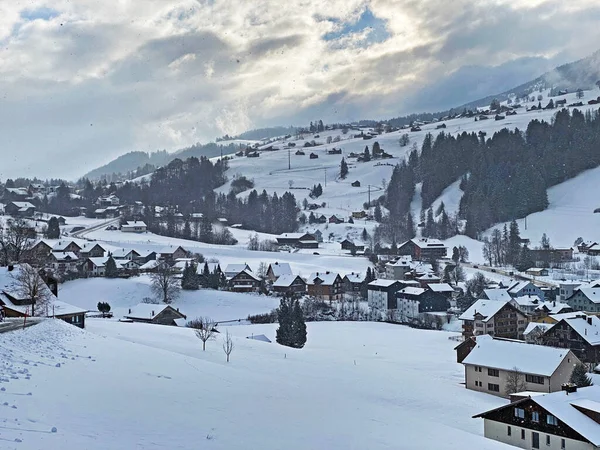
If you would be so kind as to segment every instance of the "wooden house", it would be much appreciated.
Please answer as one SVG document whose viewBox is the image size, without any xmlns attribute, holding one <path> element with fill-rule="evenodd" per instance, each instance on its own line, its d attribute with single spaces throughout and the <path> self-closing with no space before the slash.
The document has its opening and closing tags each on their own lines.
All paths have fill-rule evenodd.
<svg viewBox="0 0 600 450">
<path fill-rule="evenodd" d="M 229 281 L 230 290 L 234 292 L 256 292 L 260 291 L 262 280 L 258 276 L 254 275 L 251 271 L 243 270 L 243 271 L 233 276 Z"/>
<path fill-rule="evenodd" d="M 289 295 L 294 294 L 303 295 L 306 293 L 307 285 L 305 281 L 299 276 L 290 274 L 284 274 L 280 276 L 274 281 L 272 286 L 273 292 L 279 295 Z"/>
<path fill-rule="evenodd" d="M 327 271 L 325 272 L 317 272 L 310 275 L 307 281 L 307 287 L 308 295 L 321 300 L 328 300 L 330 301 L 342 299 L 343 289 L 343 282 L 341 276 L 337 273 Z"/>
<path fill-rule="evenodd" d="M 187 319 L 187 317 L 178 310 L 169 305 L 147 304 L 141 303 L 129 309 L 128 312 L 124 317 L 134 322 L 148 323 L 151 324 L 177 326 L 179 321 Z"/>
</svg>

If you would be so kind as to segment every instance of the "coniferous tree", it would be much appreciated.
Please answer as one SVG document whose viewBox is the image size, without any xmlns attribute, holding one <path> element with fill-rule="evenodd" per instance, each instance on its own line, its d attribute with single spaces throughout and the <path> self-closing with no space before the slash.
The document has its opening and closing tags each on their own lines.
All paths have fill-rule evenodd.
<svg viewBox="0 0 600 450">
<path fill-rule="evenodd" d="M 302 310 L 298 300 L 291 297 L 285 297 L 280 300 L 280 305 L 277 312 L 279 326 L 276 332 L 276 340 L 279 344 L 295 348 L 302 348 L 306 342 L 306 326 Z"/>
<path fill-rule="evenodd" d="M 593 383 L 587 372 L 585 365 L 581 363 L 577 363 L 574 368 L 570 378 L 570 382 L 573 383 L 579 387 L 585 387 L 593 385 Z"/>
<path fill-rule="evenodd" d="M 347 177 L 348 173 L 349 172 L 347 163 L 346 163 L 344 158 L 342 158 L 340 166 L 340 178 L 344 179 Z"/>
<path fill-rule="evenodd" d="M 368 146 L 365 146 L 365 149 L 363 153 L 363 158 L 365 162 L 367 162 L 371 161 L 371 154 L 370 154 Z"/>
<path fill-rule="evenodd" d="M 60 236 L 60 229 L 58 219 L 55 217 L 51 217 L 48 222 L 48 226 L 45 234 L 46 238 L 51 239 L 58 239 Z"/>
<path fill-rule="evenodd" d="M 105 277 L 110 278 L 117 278 L 118 276 L 118 271 L 115 260 L 114 260 L 112 256 L 110 256 L 107 261 L 105 265 Z"/>
</svg>

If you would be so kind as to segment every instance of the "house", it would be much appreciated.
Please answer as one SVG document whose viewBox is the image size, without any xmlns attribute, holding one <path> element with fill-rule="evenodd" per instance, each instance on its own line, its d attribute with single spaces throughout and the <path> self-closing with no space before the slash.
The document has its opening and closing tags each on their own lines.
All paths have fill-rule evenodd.
<svg viewBox="0 0 600 450">
<path fill-rule="evenodd" d="M 320 272 L 312 273 L 307 280 L 307 289 L 308 295 L 321 300 L 330 300 L 328 301 L 339 300 L 342 298 L 343 289 L 342 284 L 343 284 L 342 279 L 338 273 L 326 271 L 327 272 Z"/>
<path fill-rule="evenodd" d="M 488 300 L 499 301 L 510 302 L 512 299 L 507 289 L 498 288 L 496 289 L 484 289 L 482 294 L 483 298 Z"/>
<path fill-rule="evenodd" d="M 484 434 L 486 438 L 525 449 L 600 449 L 600 421 L 599 417 L 600 387 L 594 386 L 579 388 L 573 385 L 566 384 L 561 391 L 550 393 L 525 395 L 513 402 L 474 416 L 474 418 L 482 418 L 484 423 Z"/>
<path fill-rule="evenodd" d="M 5 188 L 3 194 L 3 200 L 7 203 L 12 202 L 10 201 L 17 202 L 23 202 L 30 198 L 30 195 L 27 189 L 23 188 Z"/>
<path fill-rule="evenodd" d="M 36 209 L 34 205 L 28 202 L 14 201 L 7 204 L 4 208 L 4 213 L 16 217 L 32 217 L 34 214 Z"/>
<path fill-rule="evenodd" d="M 282 274 L 274 281 L 272 286 L 273 292 L 279 295 L 286 295 L 297 294 L 302 295 L 306 293 L 307 285 L 305 281 L 299 276 L 291 274 Z"/>
<path fill-rule="evenodd" d="M 354 250 L 355 246 L 354 242 L 348 239 L 345 239 L 340 243 L 342 251 L 343 250 L 347 250 L 351 251 Z"/>
<path fill-rule="evenodd" d="M 69 271 L 77 271 L 78 266 L 80 262 L 79 258 L 75 253 L 71 252 L 52 252 L 49 256 L 47 262 L 48 266 L 52 267 L 55 271 L 63 273 Z"/>
<path fill-rule="evenodd" d="M 81 248 L 79 252 L 81 258 L 94 258 L 103 257 L 106 252 L 104 248 L 97 243 L 93 242 L 84 244 Z"/>
<path fill-rule="evenodd" d="M 234 276 L 229 279 L 230 290 L 234 292 L 257 292 L 260 290 L 262 281 L 259 277 L 253 274 L 251 270 L 244 270 L 234 275 Z"/>
<path fill-rule="evenodd" d="M 49 244 L 42 240 L 40 240 L 30 249 L 28 253 L 32 259 L 40 261 L 46 261 L 52 251 L 52 247 Z"/>
<path fill-rule="evenodd" d="M 315 236 L 311 234 L 307 233 L 285 233 L 276 237 L 277 243 L 281 246 L 285 245 L 298 248 L 318 248 L 318 242 Z"/>
<path fill-rule="evenodd" d="M 321 231 L 317 229 L 317 230 L 314 231 L 308 234 L 314 236 L 317 241 L 317 242 L 322 243 L 323 241 L 323 235 Z"/>
<path fill-rule="evenodd" d="M 53 252 L 70 252 L 75 254 L 79 256 L 81 249 L 81 247 L 76 243 L 72 241 L 59 241 L 53 246 L 52 251 Z"/>
<path fill-rule="evenodd" d="M 541 277 L 539 276 L 544 276 L 544 277 L 549 275 L 549 273 L 548 269 L 542 268 L 530 268 L 525 271 L 526 275 L 536 276 Z"/>
<path fill-rule="evenodd" d="M 412 268 L 411 266 L 412 258 L 409 256 L 399 258 L 395 261 L 391 261 L 386 263 L 385 267 L 386 273 L 386 278 L 392 280 L 402 280 L 405 278 L 405 274 L 409 272 Z"/>
<path fill-rule="evenodd" d="M 573 248 L 542 248 L 540 249 L 530 249 L 530 256 L 533 261 L 538 265 L 554 264 L 573 261 Z"/>
<path fill-rule="evenodd" d="M 365 289 L 366 273 L 356 273 L 352 272 L 352 273 L 345 275 L 342 280 L 343 282 L 343 290 L 345 295 L 351 299 L 362 299 L 366 291 Z"/>
<path fill-rule="evenodd" d="M 533 315 L 539 306 L 540 307 L 544 302 L 536 295 L 524 295 L 526 296 L 515 297 L 513 300 L 516 305 L 518 309 L 527 315 Z"/>
<path fill-rule="evenodd" d="M 446 257 L 447 253 L 447 247 L 440 241 L 436 239 L 426 238 L 414 238 L 402 244 L 398 249 L 398 254 L 403 255 L 410 255 L 413 259 L 429 261 Z"/>
<path fill-rule="evenodd" d="M 574 366 L 581 361 L 572 352 L 564 349 L 526 343 L 522 341 L 499 339 L 488 336 L 478 336 L 474 347 L 462 362 L 465 370 L 465 388 L 506 398 L 517 391 L 511 391 L 511 379 L 517 377 L 522 385 L 521 391 L 538 392 L 553 392 L 560 391 L 563 384 L 568 383 Z"/>
<path fill-rule="evenodd" d="M 568 298 L 572 296 L 576 290 L 578 288 L 583 284 L 579 282 L 560 282 L 559 285 L 559 292 L 557 298 L 558 302 L 565 302 Z"/>
<path fill-rule="evenodd" d="M 41 288 L 46 290 L 46 306 L 39 305 L 35 306 L 31 298 L 26 298 L 15 285 L 15 278 L 19 277 L 18 273 L 22 270 L 29 270 L 32 268 L 25 264 L 13 265 L 15 266 L 0 267 L 0 305 L 7 317 L 23 317 L 34 316 L 54 317 L 65 321 L 81 328 L 85 328 L 85 316 L 86 310 L 74 306 L 58 300 L 56 295 L 57 291 L 56 287 L 53 288 L 47 284 L 47 280 L 36 272 L 36 274 L 39 278 Z"/>
<path fill-rule="evenodd" d="M 552 317 L 557 315 L 566 313 L 570 313 L 575 311 L 567 304 L 554 301 L 552 302 L 543 302 L 539 304 L 531 314 L 532 321 L 537 322 L 554 323 L 559 322 L 555 320 L 544 320 L 550 317 Z"/>
<path fill-rule="evenodd" d="M 584 311 L 592 313 L 600 312 L 600 288 L 590 287 L 579 287 L 565 302 L 575 310 L 578 311 Z"/>
<path fill-rule="evenodd" d="M 139 254 L 136 250 L 124 248 L 120 248 L 109 252 L 109 255 L 113 257 L 116 260 L 126 260 L 133 261 L 139 258 Z"/>
<path fill-rule="evenodd" d="M 390 310 L 397 310 L 397 304 L 396 293 L 401 290 L 405 285 L 399 281 L 387 279 L 378 279 L 371 282 L 367 285 L 367 298 L 369 307 L 385 313 Z"/>
<path fill-rule="evenodd" d="M 151 273 L 156 272 L 157 269 L 160 263 L 159 261 L 155 260 L 150 260 L 140 265 L 138 269 L 140 273 Z"/>
<path fill-rule="evenodd" d="M 335 215 L 329 216 L 328 223 L 333 224 L 339 224 L 344 223 L 344 220 L 339 218 Z"/>
<path fill-rule="evenodd" d="M 98 197 L 96 201 L 96 205 L 103 207 L 117 206 L 120 204 L 120 200 L 116 195 L 112 194 L 111 194 L 107 196 Z"/>
<path fill-rule="evenodd" d="M 177 320 L 187 318 L 184 314 L 180 313 L 179 310 L 167 305 L 147 304 L 141 303 L 129 309 L 128 314 L 123 317 L 134 322 L 148 323 L 152 324 L 177 326 Z"/>
<path fill-rule="evenodd" d="M 546 345 L 570 349 L 578 358 L 587 363 L 599 364 L 600 360 L 600 318 L 592 315 L 581 315 L 575 317 L 565 318 L 551 327 L 543 336 L 543 343 Z"/>
<path fill-rule="evenodd" d="M 184 249 L 183 247 L 179 246 L 171 246 L 163 248 L 159 252 L 160 258 L 165 260 L 170 263 L 179 258 L 183 258 L 188 256 L 189 252 Z"/>
<path fill-rule="evenodd" d="M 447 312 L 450 307 L 448 299 L 443 295 L 424 288 L 412 287 L 406 287 L 397 292 L 396 296 L 397 300 L 397 317 L 403 322 L 409 322 L 421 320 L 424 313 L 441 312 Z"/>
<path fill-rule="evenodd" d="M 360 181 L 357 180 L 351 183 L 352 188 L 353 187 L 360 187 L 361 185 Z"/>
<path fill-rule="evenodd" d="M 442 295 L 448 299 L 451 299 L 453 295 L 455 292 L 455 290 L 450 284 L 446 283 L 432 283 L 427 286 L 427 290 L 428 289 L 434 292 Z"/>
<path fill-rule="evenodd" d="M 353 211 L 352 214 L 352 218 L 355 219 L 363 219 L 367 217 L 367 215 L 366 211 L 362 210 L 360 211 Z"/>
<path fill-rule="evenodd" d="M 453 349 L 456 351 L 457 359 L 457 363 L 462 363 L 464 359 L 465 359 L 475 346 L 477 337 L 473 336 L 464 340 Z"/>
<path fill-rule="evenodd" d="M 230 279 L 239 273 L 240 273 L 245 270 L 250 272 L 252 271 L 249 265 L 245 264 L 230 264 L 226 266 L 224 273 L 227 279 Z"/>
<path fill-rule="evenodd" d="M 100 277 L 105 276 L 106 266 L 107 261 L 111 258 L 109 256 L 105 257 L 104 256 L 100 257 L 87 257 L 81 267 L 83 272 L 90 276 L 98 276 Z M 115 262 L 119 269 L 119 263 L 116 259 Z"/>
<path fill-rule="evenodd" d="M 140 264 L 144 264 L 150 261 L 153 261 L 157 259 L 157 254 L 155 251 L 149 250 L 138 250 L 137 252 L 138 256 L 134 256 L 134 260 Z"/>
<path fill-rule="evenodd" d="M 511 297 L 520 297 L 526 295 L 537 295 L 540 299 L 545 300 L 545 295 L 541 288 L 540 288 L 529 281 L 518 281 L 512 283 L 508 288 L 508 292 Z"/>
<path fill-rule="evenodd" d="M 279 278 L 280 276 L 285 275 L 292 276 L 292 271 L 289 263 L 282 263 L 276 262 L 271 264 L 270 264 L 267 270 L 266 277 L 269 281 L 273 282 Z"/>
<path fill-rule="evenodd" d="M 417 282 L 418 281 L 422 288 L 426 288 L 431 284 L 439 283 L 442 281 L 439 277 L 432 273 L 428 273 L 416 278 Z"/>
<path fill-rule="evenodd" d="M 527 317 L 509 302 L 479 299 L 458 318 L 463 321 L 463 337 L 468 338 L 472 336 L 476 336 L 488 334 L 493 336 L 517 339 L 522 338 L 524 332 L 528 322 Z"/>
<path fill-rule="evenodd" d="M 129 221 L 122 225 L 121 226 L 121 231 L 123 232 L 127 232 L 142 233 L 147 231 L 147 225 L 142 221 Z"/>
<path fill-rule="evenodd" d="M 536 344 L 544 344 L 542 339 L 544 335 L 549 329 L 553 327 L 553 324 L 542 323 L 530 322 L 527 326 L 523 334 L 525 342 Z"/>
</svg>

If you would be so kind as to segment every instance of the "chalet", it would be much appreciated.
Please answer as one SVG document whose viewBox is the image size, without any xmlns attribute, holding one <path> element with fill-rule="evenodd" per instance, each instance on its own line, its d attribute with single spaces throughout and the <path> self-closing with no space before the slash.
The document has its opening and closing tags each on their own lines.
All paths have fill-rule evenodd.
<svg viewBox="0 0 600 450">
<path fill-rule="evenodd" d="M 565 302 L 569 298 L 575 293 L 576 289 L 580 287 L 583 284 L 579 282 L 561 282 L 559 285 L 559 290 L 557 300 L 561 302 Z"/>
<path fill-rule="evenodd" d="M 335 215 L 333 215 L 328 219 L 328 223 L 333 224 L 339 224 L 344 223 L 344 220 L 339 218 Z"/>
<path fill-rule="evenodd" d="M 305 154 L 305 152 L 299 149 L 299 151 L 298 149 L 295 153 L 295 155 L 301 156 L 304 156 Z"/>
<path fill-rule="evenodd" d="M 352 214 L 352 218 L 355 219 L 363 219 L 367 217 L 367 213 L 363 210 L 359 211 L 353 211 Z"/>
<path fill-rule="evenodd" d="M 519 297 L 527 295 L 535 295 L 544 301 L 545 297 L 543 290 L 529 281 L 514 281 L 508 288 L 508 292 L 511 297 Z"/>
<path fill-rule="evenodd" d="M 353 187 L 360 187 L 361 185 L 360 181 L 357 180 L 357 181 L 352 182 L 351 185 Z"/>
<path fill-rule="evenodd" d="M 157 254 L 155 251 L 149 250 L 138 250 L 137 252 L 138 256 L 137 257 L 134 253 L 134 260 L 140 264 L 144 264 L 150 261 L 156 260 L 157 258 Z"/>
<path fill-rule="evenodd" d="M 563 384 L 569 382 L 574 365 L 581 362 L 572 352 L 563 349 L 526 343 L 522 341 L 499 339 L 488 336 L 478 336 L 474 347 L 462 362 L 465 369 L 465 388 L 507 398 L 516 392 L 509 381 L 511 377 L 519 377 L 524 391 L 533 392 L 553 392 L 560 391 Z"/>
<path fill-rule="evenodd" d="M 8 203 L 11 202 L 24 202 L 31 197 L 27 189 L 23 188 L 5 188 L 3 194 L 3 200 Z"/>
<path fill-rule="evenodd" d="M 354 242 L 348 239 L 345 239 L 340 243 L 342 251 L 343 250 L 345 250 L 352 251 L 356 249 L 356 246 Z"/>
<path fill-rule="evenodd" d="M 424 313 L 439 312 L 447 312 L 450 307 L 450 303 L 446 297 L 440 294 L 427 289 L 412 287 L 406 287 L 397 292 L 396 296 L 397 300 L 397 314 L 402 321 L 413 321 L 422 319 Z"/>
<path fill-rule="evenodd" d="M 39 261 L 46 261 L 52 251 L 52 247 L 49 244 L 42 240 L 40 240 L 29 250 L 29 254 L 31 258 Z"/>
<path fill-rule="evenodd" d="M 127 232 L 142 233 L 147 231 L 147 225 L 142 221 L 129 221 L 122 225 L 121 226 L 121 231 L 123 232 Z"/>
<path fill-rule="evenodd" d="M 545 345 L 570 349 L 578 358 L 587 363 L 599 364 L 600 360 L 600 318 L 593 316 L 580 315 L 575 317 L 565 318 L 556 323 L 544 334 L 543 341 Z"/>
<path fill-rule="evenodd" d="M 105 257 L 104 256 L 100 257 L 87 257 L 81 267 L 83 272 L 89 276 L 105 276 L 106 266 L 107 261 L 112 257 L 109 256 Z M 116 259 L 115 262 L 118 270 L 119 266 L 119 263 Z"/>
<path fill-rule="evenodd" d="M 311 152 L 309 156 L 309 159 L 318 159 L 318 155 L 316 154 Z"/>
<path fill-rule="evenodd" d="M 538 307 L 542 306 L 545 303 L 536 295 L 527 295 L 525 296 L 515 297 L 513 300 L 516 307 L 521 311 L 527 315 L 533 315 Z"/>
<path fill-rule="evenodd" d="M 52 267 L 55 271 L 63 273 L 69 271 L 76 271 L 80 262 L 79 258 L 75 253 L 71 252 L 52 252 L 48 258 L 48 266 Z"/>
<path fill-rule="evenodd" d="M 472 336 L 476 336 L 488 334 L 493 336 L 517 339 L 521 338 L 528 322 L 527 317 L 509 302 L 479 299 L 459 317 L 463 324 L 463 337 L 468 338 Z"/>
<path fill-rule="evenodd" d="M 168 262 L 172 262 L 179 258 L 183 258 L 188 256 L 189 252 L 184 249 L 183 247 L 179 246 L 169 246 L 164 248 L 159 251 L 160 258 L 165 260 Z"/>
<path fill-rule="evenodd" d="M 0 267 L 0 305 L 7 317 L 22 317 L 35 316 L 54 317 L 63 320 L 80 328 L 84 328 L 85 324 L 85 316 L 86 310 L 74 306 L 58 300 L 56 296 L 56 290 L 51 289 L 40 275 L 42 289 L 46 290 L 45 296 L 46 298 L 45 305 L 35 305 L 31 298 L 26 298 L 15 285 L 14 279 L 18 277 L 18 271 L 31 268 L 23 264 L 12 266 Z"/>
<path fill-rule="evenodd" d="M 140 255 L 136 250 L 125 248 L 120 248 L 109 252 L 109 255 L 113 257 L 116 260 L 127 260 L 132 261 L 137 259 Z"/>
<path fill-rule="evenodd" d="M 600 287 L 580 287 L 569 297 L 564 301 L 576 311 L 584 311 L 592 313 L 600 312 Z"/>
<path fill-rule="evenodd" d="M 412 267 L 411 268 L 412 259 L 410 256 L 406 256 L 400 258 L 395 261 L 391 261 L 386 263 L 385 267 L 386 271 L 386 278 L 393 280 L 402 280 L 405 278 L 405 274 L 411 271 Z"/>
<path fill-rule="evenodd" d="M 307 287 L 308 295 L 321 300 L 328 300 L 330 301 L 342 299 L 343 287 L 342 279 L 338 273 L 326 271 L 327 272 L 317 272 L 310 275 L 307 281 Z"/>
<path fill-rule="evenodd" d="M 553 248 L 543 248 L 539 249 L 530 249 L 530 256 L 534 262 L 538 265 L 545 264 L 552 264 L 564 262 L 568 262 L 573 261 L 573 248 L 561 248 L 557 249 Z"/>
<path fill-rule="evenodd" d="M 309 233 L 310 235 L 314 236 L 317 241 L 317 242 L 322 243 L 323 241 L 323 233 L 319 230 L 318 229 L 314 231 Z"/>
<path fill-rule="evenodd" d="M 318 242 L 315 236 L 311 234 L 307 233 L 285 233 L 276 237 L 278 245 L 282 246 L 285 245 L 298 248 L 318 248 Z"/>
<path fill-rule="evenodd" d="M 124 316 L 125 318 L 135 322 L 164 325 L 177 326 L 177 321 L 188 318 L 184 314 L 180 313 L 179 310 L 167 305 L 160 305 L 140 303 L 134 307 L 128 309 L 128 314 Z"/>
<path fill-rule="evenodd" d="M 553 327 L 553 324 L 543 323 L 530 322 L 524 332 L 523 335 L 525 342 L 535 344 L 543 344 L 543 337 L 546 332 Z"/>
<path fill-rule="evenodd" d="M 227 265 L 224 271 L 224 273 L 227 279 L 230 279 L 243 271 L 247 271 L 251 272 L 252 271 L 249 265 L 245 264 L 231 264 Z"/>
<path fill-rule="evenodd" d="M 429 285 L 439 283 L 441 282 L 441 278 L 432 273 L 428 273 L 421 276 L 416 278 L 416 279 L 420 284 L 422 288 L 427 288 Z"/>
<path fill-rule="evenodd" d="M 75 254 L 78 255 L 80 254 L 81 248 L 78 244 L 72 241 L 60 241 L 54 245 L 52 249 L 52 252 L 70 252 Z"/>
<path fill-rule="evenodd" d="M 282 263 L 276 262 L 271 264 L 270 264 L 267 270 L 266 276 L 267 280 L 273 282 L 283 275 L 292 276 L 292 271 L 289 263 Z"/>
<path fill-rule="evenodd" d="M 279 295 L 287 295 L 296 294 L 303 295 L 306 293 L 307 285 L 305 281 L 299 276 L 291 274 L 282 274 L 274 281 L 272 286 L 273 292 Z"/>
<path fill-rule="evenodd" d="M 120 204 L 120 200 L 116 195 L 112 194 L 111 195 L 99 197 L 96 201 L 96 205 L 103 207 L 117 206 Z"/>
<path fill-rule="evenodd" d="M 401 290 L 404 286 L 402 283 L 396 280 L 382 279 L 378 279 L 371 282 L 367 285 L 367 298 L 369 307 L 384 313 L 390 310 L 397 310 L 397 304 L 396 293 Z"/>
<path fill-rule="evenodd" d="M 365 285 L 366 278 L 366 274 L 362 273 L 356 273 L 352 272 L 352 273 L 345 275 L 342 280 L 343 282 L 343 288 L 344 294 L 352 299 L 358 298 L 362 298 L 366 292 Z"/>
<path fill-rule="evenodd" d="M 442 295 L 448 299 L 451 299 L 453 295 L 455 292 L 455 290 L 450 284 L 446 283 L 432 283 L 427 285 L 427 289 L 439 294 Z"/>
<path fill-rule="evenodd" d="M 235 275 L 229 279 L 230 290 L 234 292 L 257 292 L 261 289 L 262 280 L 258 277 L 248 270 L 243 270 Z"/>
<path fill-rule="evenodd" d="M 34 214 L 36 209 L 34 205 L 28 202 L 14 201 L 7 204 L 4 209 L 5 213 L 14 217 L 32 217 Z"/>
<path fill-rule="evenodd" d="M 575 385 L 565 384 L 559 392 L 524 395 L 510 403 L 474 416 L 474 418 L 482 418 L 484 423 L 484 434 L 486 438 L 525 449 L 600 449 L 600 387 L 594 386 L 579 388 Z"/>
<path fill-rule="evenodd" d="M 83 245 L 80 250 L 80 258 L 92 258 L 103 257 L 106 252 L 104 248 L 100 245 L 96 243 L 92 242 L 93 243 L 87 243 Z"/>
<path fill-rule="evenodd" d="M 483 291 L 482 298 L 490 300 L 497 301 L 511 302 L 512 298 L 506 289 L 496 288 L 498 289 L 484 289 Z"/>
<path fill-rule="evenodd" d="M 402 244 L 398 249 L 398 253 L 401 255 L 409 255 L 416 260 L 433 260 L 446 257 L 447 251 L 447 247 L 440 241 L 436 239 L 424 238 L 414 238 Z"/>
<path fill-rule="evenodd" d="M 548 269 L 542 268 L 530 268 L 525 271 L 526 275 L 536 276 L 541 277 L 539 276 L 544 276 L 544 277 L 549 275 L 549 273 Z"/>
</svg>

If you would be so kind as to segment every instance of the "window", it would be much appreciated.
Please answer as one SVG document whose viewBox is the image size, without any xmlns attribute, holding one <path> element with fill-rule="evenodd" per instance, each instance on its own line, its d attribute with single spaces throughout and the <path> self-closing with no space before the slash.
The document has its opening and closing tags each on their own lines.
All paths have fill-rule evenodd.
<svg viewBox="0 0 600 450">
<path fill-rule="evenodd" d="M 533 413 L 532 411 L 532 421 L 535 422 L 539 422 L 539 412 L 534 411 Z"/>
<path fill-rule="evenodd" d="M 564 449 L 562 450 L 566 449 L 566 441 L 563 437 L 563 439 L 561 439 L 561 449 Z"/>
<path fill-rule="evenodd" d="M 499 377 L 499 370 L 497 369 L 489 369 L 488 367 L 488 376 Z"/>
<path fill-rule="evenodd" d="M 525 410 L 521 408 L 515 408 L 514 413 L 515 417 L 523 419 L 525 418 Z"/>
<path fill-rule="evenodd" d="M 538 384 L 544 384 L 544 377 L 533 375 L 528 375 L 527 373 L 526 378 L 526 382 Z"/>
<path fill-rule="evenodd" d="M 499 392 L 499 385 L 497 384 L 488 383 L 488 390 L 491 391 L 495 392 Z"/>
<path fill-rule="evenodd" d="M 512 434 L 511 426 L 507 426 L 507 435 L 509 436 L 513 435 Z"/>
<path fill-rule="evenodd" d="M 532 448 L 537 449 L 539 449 L 539 433 L 535 432 L 532 432 Z"/>
<path fill-rule="evenodd" d="M 550 436 L 551 435 L 546 435 L 546 445 L 549 446 L 551 445 Z"/>
<path fill-rule="evenodd" d="M 525 431 L 523 428 L 521 431 L 521 439 L 524 440 L 525 440 Z"/>
<path fill-rule="evenodd" d="M 558 421 L 557 418 L 552 415 L 548 414 L 547 417 L 547 424 L 552 425 L 558 425 Z"/>
</svg>

